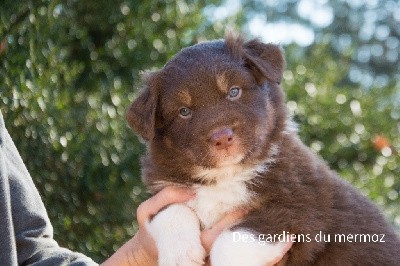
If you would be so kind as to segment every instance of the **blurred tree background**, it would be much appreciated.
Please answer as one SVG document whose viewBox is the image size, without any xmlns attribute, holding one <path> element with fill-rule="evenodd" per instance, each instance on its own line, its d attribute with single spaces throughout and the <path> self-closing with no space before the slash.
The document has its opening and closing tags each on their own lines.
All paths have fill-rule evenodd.
<svg viewBox="0 0 400 266">
<path fill-rule="evenodd" d="M 141 70 L 159 68 L 181 48 L 204 40 L 223 37 L 226 29 L 242 31 L 247 38 L 258 37 L 265 41 L 280 43 L 285 51 L 287 63 L 283 84 L 288 100 L 288 108 L 299 125 L 301 137 L 312 149 L 328 161 L 330 165 L 382 208 L 392 224 L 400 228 L 400 63 L 400 2 L 379 0 L 358 1 L 294 0 L 225 0 L 159 1 L 117 0 L 113 1 L 39 0 L 19 1 L 3 0 L 0 7 L 0 106 L 8 128 L 43 198 L 55 230 L 55 238 L 61 245 L 86 254 L 101 262 L 136 232 L 135 211 L 138 204 L 148 196 L 140 181 L 139 157 L 145 149 L 126 125 L 125 111 L 138 92 Z"/>
</svg>

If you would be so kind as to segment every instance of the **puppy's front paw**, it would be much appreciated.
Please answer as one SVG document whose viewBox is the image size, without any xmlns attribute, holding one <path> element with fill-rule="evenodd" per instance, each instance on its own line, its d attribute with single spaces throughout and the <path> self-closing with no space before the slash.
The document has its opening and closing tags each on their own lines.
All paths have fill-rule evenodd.
<svg viewBox="0 0 400 266">
<path fill-rule="evenodd" d="M 198 266 L 204 264 L 204 259 L 206 254 L 204 249 L 198 241 L 193 239 L 189 239 L 179 240 L 175 238 L 172 243 L 160 243 L 160 245 L 157 245 L 159 249 L 159 256 L 158 265 L 163 266 Z"/>
<path fill-rule="evenodd" d="M 181 204 L 175 204 L 170 206 L 155 216 L 149 225 L 148 229 L 155 241 L 159 252 L 159 256 L 158 264 L 161 266 L 192 266 L 203 265 L 206 254 L 204 249 L 201 244 L 200 237 L 200 226 L 199 221 L 195 213 L 185 205 Z"/>
</svg>

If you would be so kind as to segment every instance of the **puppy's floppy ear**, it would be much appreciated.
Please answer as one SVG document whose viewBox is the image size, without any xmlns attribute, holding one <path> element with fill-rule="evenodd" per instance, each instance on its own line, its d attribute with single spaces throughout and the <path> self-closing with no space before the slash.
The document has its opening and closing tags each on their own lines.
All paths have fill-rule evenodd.
<svg viewBox="0 0 400 266">
<path fill-rule="evenodd" d="M 256 39 L 244 43 L 243 46 L 244 53 L 243 58 L 245 61 L 245 65 L 251 70 L 257 81 L 261 85 L 267 80 L 274 82 L 279 84 L 281 82 L 284 66 L 284 59 L 283 54 L 278 46 L 273 44 L 267 44 L 263 43 Z"/>
<path fill-rule="evenodd" d="M 158 89 L 154 81 L 156 74 L 152 73 L 146 75 L 145 80 L 146 85 L 145 86 L 138 97 L 131 105 L 127 113 L 127 118 L 129 126 L 146 141 L 150 141 L 154 137 L 155 131 L 156 113 L 158 98 Z"/>
</svg>

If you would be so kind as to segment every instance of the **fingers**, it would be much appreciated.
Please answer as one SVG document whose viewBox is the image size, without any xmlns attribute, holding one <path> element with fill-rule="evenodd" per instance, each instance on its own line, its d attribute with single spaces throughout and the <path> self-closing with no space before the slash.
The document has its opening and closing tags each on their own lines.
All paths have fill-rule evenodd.
<svg viewBox="0 0 400 266">
<path fill-rule="evenodd" d="M 195 196 L 195 192 L 189 189 L 180 187 L 166 187 L 158 193 L 142 203 L 141 203 L 137 209 L 137 217 L 138 223 L 140 227 L 144 226 L 150 219 L 162 209 L 167 206 L 174 203 L 178 203 L 187 201 L 191 199 Z"/>
<path fill-rule="evenodd" d="M 201 236 L 201 241 L 204 248 L 206 249 L 207 253 L 209 253 L 211 249 L 212 245 L 221 232 L 226 229 L 231 227 L 239 222 L 241 218 L 243 218 L 248 212 L 248 210 L 244 209 L 241 209 L 234 211 L 226 215 L 213 226 L 212 228 L 208 229 L 202 231 Z"/>
<path fill-rule="evenodd" d="M 137 218 L 139 229 L 137 235 L 140 244 L 144 250 L 146 254 L 150 254 L 150 257 L 157 258 L 158 254 L 157 248 L 155 243 L 148 231 L 147 232 L 146 226 L 151 218 L 156 214 L 162 209 L 167 206 L 174 203 L 178 203 L 187 201 L 195 197 L 195 193 L 191 190 L 186 188 L 178 187 L 166 187 L 158 193 L 142 203 L 141 203 L 137 209 Z"/>
</svg>

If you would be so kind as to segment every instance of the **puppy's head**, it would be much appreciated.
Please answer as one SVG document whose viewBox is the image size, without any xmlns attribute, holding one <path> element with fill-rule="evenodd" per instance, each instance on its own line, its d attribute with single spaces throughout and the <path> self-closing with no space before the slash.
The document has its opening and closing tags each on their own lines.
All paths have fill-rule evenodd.
<svg viewBox="0 0 400 266">
<path fill-rule="evenodd" d="M 145 85 L 140 95 L 132 104 L 127 115 L 129 124 L 148 144 L 149 153 L 143 167 L 151 168 L 147 172 L 169 181 L 181 183 L 196 182 L 193 178 L 193 171 L 200 167 L 209 169 L 230 166 L 242 166 L 259 163 L 266 159 L 270 145 L 277 137 L 282 129 L 286 115 L 283 103 L 283 94 L 279 87 L 284 65 L 283 55 L 277 46 L 263 43 L 257 40 L 245 42 L 240 38 L 230 36 L 223 40 L 202 43 L 184 49 L 179 53 L 159 71 L 145 75 Z"/>
</svg>

